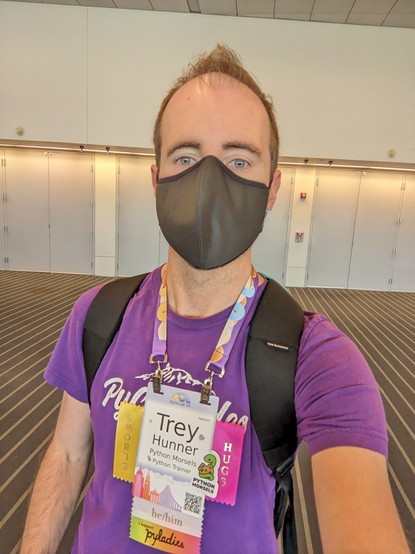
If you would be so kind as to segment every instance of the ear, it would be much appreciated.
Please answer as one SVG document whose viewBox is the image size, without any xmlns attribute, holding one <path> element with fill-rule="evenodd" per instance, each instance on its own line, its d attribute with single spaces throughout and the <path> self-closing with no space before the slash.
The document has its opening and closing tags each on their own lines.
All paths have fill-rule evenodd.
<svg viewBox="0 0 415 554">
<path fill-rule="evenodd" d="M 269 193 L 267 207 L 268 210 L 271 210 L 276 200 L 277 194 L 281 184 L 281 173 L 279 170 L 275 170 L 273 177 L 273 178 L 269 187 Z"/>
<path fill-rule="evenodd" d="M 154 164 L 152 164 L 151 167 L 151 173 L 152 183 L 154 191 L 154 195 L 155 194 L 157 186 L 158 176 L 158 167 Z"/>
</svg>

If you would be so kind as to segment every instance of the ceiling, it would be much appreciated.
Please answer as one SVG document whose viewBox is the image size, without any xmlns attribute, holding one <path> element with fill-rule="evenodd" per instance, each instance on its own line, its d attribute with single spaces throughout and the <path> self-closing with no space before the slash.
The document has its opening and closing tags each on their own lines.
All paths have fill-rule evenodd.
<svg viewBox="0 0 415 554">
<path fill-rule="evenodd" d="M 415 0 L 22 0 L 44 3 L 100 7 L 201 14 L 293 20 L 391 27 L 415 28 Z"/>
</svg>

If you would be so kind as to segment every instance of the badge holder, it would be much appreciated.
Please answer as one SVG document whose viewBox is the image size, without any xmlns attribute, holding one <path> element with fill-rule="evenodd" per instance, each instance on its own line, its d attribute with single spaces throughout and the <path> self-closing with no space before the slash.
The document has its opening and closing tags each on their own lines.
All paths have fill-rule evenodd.
<svg viewBox="0 0 415 554">
<path fill-rule="evenodd" d="M 216 459 L 212 453 L 219 397 L 211 396 L 209 404 L 201 404 L 200 393 L 161 384 L 162 375 L 158 374 L 153 382 L 148 385 L 142 425 L 134 473 L 133 494 L 130 529 L 130 538 L 153 548 L 175 554 L 183 553 L 196 554 L 200 553 L 205 499 L 205 491 L 193 486 L 193 480 L 199 477 L 199 467 L 205 462 L 204 471 L 208 471 L 216 465 Z M 218 478 L 213 473 L 216 484 Z"/>
</svg>

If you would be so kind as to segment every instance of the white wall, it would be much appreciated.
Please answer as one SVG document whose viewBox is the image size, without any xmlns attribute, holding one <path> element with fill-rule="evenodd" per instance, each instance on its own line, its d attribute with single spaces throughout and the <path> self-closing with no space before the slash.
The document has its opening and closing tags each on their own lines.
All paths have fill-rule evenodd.
<svg viewBox="0 0 415 554">
<path fill-rule="evenodd" d="M 84 142 L 87 138 L 87 12 L 83 9 L 76 9 L 52 5 L 0 2 L 0 66 L 1 70 L 0 101 L 0 138 L 18 139 L 15 132 L 16 126 L 22 126 L 26 129 L 23 139 L 45 141 Z"/>
<path fill-rule="evenodd" d="M 0 2 L 0 58 L 2 70 L 0 93 L 0 139 L 16 139 L 15 128 L 20 125 L 26 128 L 25 139 L 151 147 L 152 126 L 161 99 L 173 80 L 195 53 L 213 47 L 216 42 L 223 41 L 239 51 L 247 67 L 255 74 L 265 90 L 275 98 L 281 134 L 281 155 L 379 161 L 388 161 L 387 150 L 396 149 L 395 162 L 415 163 L 415 49 L 414 30 L 259 19 L 50 5 L 35 3 Z"/>
</svg>

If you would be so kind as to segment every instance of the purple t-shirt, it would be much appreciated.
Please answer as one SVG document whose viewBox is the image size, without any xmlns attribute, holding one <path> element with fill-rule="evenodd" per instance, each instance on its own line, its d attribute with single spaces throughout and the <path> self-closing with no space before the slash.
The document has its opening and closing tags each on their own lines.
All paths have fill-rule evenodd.
<svg viewBox="0 0 415 554">
<path fill-rule="evenodd" d="M 155 312 L 160 284 L 160 269 L 156 269 L 146 280 L 127 308 L 122 325 L 108 351 L 95 378 L 91 393 L 91 414 L 94 436 L 95 475 L 85 498 L 82 518 L 72 553 L 153 553 L 156 551 L 129 538 L 132 491 L 131 484 L 112 478 L 113 453 L 117 411 L 122 400 L 143 404 L 147 385 L 154 368 L 148 361 L 151 350 Z M 387 455 L 387 438 L 384 411 L 375 380 L 363 357 L 353 343 L 321 314 L 307 313 L 299 352 L 295 385 L 295 400 L 299 441 L 307 441 L 311 455 L 326 448 L 344 445 L 362 447 Z M 255 301 L 249 311 L 236 341 L 223 378 L 214 380 L 215 393 L 220 397 L 218 420 L 240 423 L 246 427 L 236 505 L 232 507 L 211 501 L 206 502 L 201 550 L 202 554 L 245 552 L 251 554 L 278 554 L 273 524 L 273 508 L 275 497 L 275 482 L 263 459 L 258 440 L 249 418 L 249 405 L 244 363 L 248 324 L 255 308 Z M 231 308 L 204 319 L 184 318 L 168 311 L 168 356 L 172 369 L 164 379 L 165 383 L 187 389 L 199 390 L 206 376 L 204 368 L 214 349 L 230 312 Z M 87 310 L 99 286 L 81 296 L 68 319 L 45 373 L 45 379 L 81 402 L 87 402 L 87 392 L 81 345 L 83 324 Z"/>
</svg>

